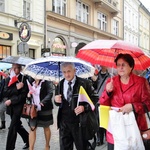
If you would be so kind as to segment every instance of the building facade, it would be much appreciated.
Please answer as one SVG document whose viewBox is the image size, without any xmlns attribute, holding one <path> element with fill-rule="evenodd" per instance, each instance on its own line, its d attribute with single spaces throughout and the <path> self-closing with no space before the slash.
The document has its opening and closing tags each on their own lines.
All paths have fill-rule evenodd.
<svg viewBox="0 0 150 150">
<path fill-rule="evenodd" d="M 7 56 L 12 55 L 16 56 L 17 55 L 24 55 L 29 56 L 32 58 L 40 57 L 41 52 L 41 48 L 43 44 L 44 34 L 44 1 L 42 0 L 37 0 L 39 1 L 33 0 L 1 0 L 0 3 L 0 59 L 4 58 Z M 22 23 L 27 23 L 31 29 L 31 35 L 30 39 L 26 42 L 22 44 L 22 41 L 20 40 L 19 33 L 19 28 Z"/>
<path fill-rule="evenodd" d="M 47 0 L 46 3 L 47 28 L 47 44 L 50 48 L 50 55 L 70 55 L 74 56 L 78 51 L 81 47 L 94 40 L 99 39 L 123 39 L 123 1 L 121 0 Z"/>
<path fill-rule="evenodd" d="M 139 44 L 138 46 L 145 52 L 150 55 L 150 12 L 141 4 L 140 3 L 139 12 Z"/>
<path fill-rule="evenodd" d="M 143 6 L 139 0 L 37 0 L 0 0 L 0 59 L 4 58 L 9 55 L 23 55 L 28 56 L 32 58 L 38 58 L 42 56 L 58 55 L 65 56 L 71 55 L 75 56 L 79 49 L 88 43 L 94 40 L 99 39 L 107 39 L 114 40 L 112 39 L 123 40 L 128 41 L 139 46 L 146 52 L 150 55 L 150 37 L 149 39 L 150 31 L 150 14 L 148 10 Z M 30 37 L 27 41 L 23 42 L 21 35 L 22 30 L 24 27 L 23 23 L 27 23 L 27 27 L 29 24 L 28 32 L 30 33 Z"/>
<path fill-rule="evenodd" d="M 139 44 L 139 8 L 140 4 L 139 0 L 124 0 L 124 20 L 123 18 L 124 22 L 124 40 L 132 43 L 138 46 Z"/>
</svg>

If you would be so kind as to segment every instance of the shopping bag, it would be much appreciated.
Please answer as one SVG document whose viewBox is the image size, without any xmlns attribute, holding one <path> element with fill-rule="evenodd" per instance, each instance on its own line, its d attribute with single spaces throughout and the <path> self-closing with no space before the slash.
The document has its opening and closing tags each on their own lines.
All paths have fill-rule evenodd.
<svg viewBox="0 0 150 150">
<path fill-rule="evenodd" d="M 122 112 L 118 112 L 114 110 L 110 110 L 109 113 L 111 130 L 113 135 L 114 141 L 114 150 L 145 150 L 143 143 L 143 141 L 138 127 L 136 122 L 135 117 L 133 112 L 131 112 L 128 114 L 123 114 Z"/>
</svg>

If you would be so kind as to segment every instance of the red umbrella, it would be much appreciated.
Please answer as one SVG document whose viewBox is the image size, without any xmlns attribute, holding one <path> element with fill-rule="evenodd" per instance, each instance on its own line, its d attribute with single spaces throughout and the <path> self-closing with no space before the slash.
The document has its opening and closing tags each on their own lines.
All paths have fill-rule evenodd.
<svg viewBox="0 0 150 150">
<path fill-rule="evenodd" d="M 91 42 L 79 50 L 79 51 L 76 56 L 77 57 L 89 62 L 93 64 L 97 64 L 110 67 L 115 67 L 115 65 L 114 60 L 118 53 L 126 53 L 131 54 L 135 61 L 135 65 L 134 69 L 137 70 L 144 70 L 150 66 L 150 58 L 137 46 L 127 42 L 120 40 L 96 40 L 92 42 Z"/>
</svg>

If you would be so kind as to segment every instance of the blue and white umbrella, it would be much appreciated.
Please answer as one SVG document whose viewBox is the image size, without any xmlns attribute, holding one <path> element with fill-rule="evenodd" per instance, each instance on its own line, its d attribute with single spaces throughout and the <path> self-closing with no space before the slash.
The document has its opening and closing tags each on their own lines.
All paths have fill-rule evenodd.
<svg viewBox="0 0 150 150">
<path fill-rule="evenodd" d="M 80 59 L 73 57 L 67 56 L 51 56 L 49 57 L 36 59 L 35 61 L 30 63 L 26 65 L 23 71 L 23 73 L 32 77 L 33 78 L 48 80 L 58 82 L 63 78 L 63 75 L 60 68 L 61 63 L 66 62 L 71 62 L 75 64 L 76 71 L 76 75 L 80 77 L 87 78 L 94 75 L 95 69 L 91 64 Z"/>
</svg>

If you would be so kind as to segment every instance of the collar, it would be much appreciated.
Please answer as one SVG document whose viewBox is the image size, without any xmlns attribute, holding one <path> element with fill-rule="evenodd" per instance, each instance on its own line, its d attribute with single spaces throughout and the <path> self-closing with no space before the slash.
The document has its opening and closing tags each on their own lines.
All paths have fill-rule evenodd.
<svg viewBox="0 0 150 150">
<path fill-rule="evenodd" d="M 108 72 L 101 72 L 103 71 L 99 72 L 102 74 L 106 74 Z"/>
<path fill-rule="evenodd" d="M 76 76 L 73 76 L 75 77 L 71 80 L 72 84 L 73 85 L 74 85 L 76 80 Z M 68 81 L 65 79 L 65 81 L 68 85 L 68 82 L 71 82 L 69 81 Z"/>
</svg>

